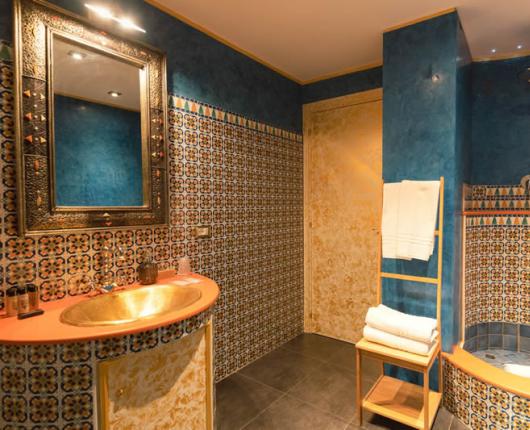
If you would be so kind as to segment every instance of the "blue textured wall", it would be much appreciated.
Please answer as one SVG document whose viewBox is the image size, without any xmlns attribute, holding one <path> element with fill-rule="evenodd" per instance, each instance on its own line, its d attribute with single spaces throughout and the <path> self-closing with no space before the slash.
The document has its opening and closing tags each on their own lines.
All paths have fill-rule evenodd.
<svg viewBox="0 0 530 430">
<path fill-rule="evenodd" d="M 0 40 L 6 40 L 11 41 L 12 37 L 12 18 L 11 1 L 5 0 L 0 0 Z"/>
<path fill-rule="evenodd" d="M 530 66 L 530 56 L 509 60 L 475 63 L 472 68 L 473 90 L 473 116 L 472 159 L 472 184 L 517 184 L 524 175 L 530 174 L 530 84 L 517 78 L 517 74 Z"/>
<path fill-rule="evenodd" d="M 58 205 L 71 206 L 139 206 L 143 204 L 142 174 L 142 151 L 139 113 L 56 95 L 54 101 L 55 125 L 56 195 Z"/>
<path fill-rule="evenodd" d="M 382 87 L 383 71 L 383 67 L 381 66 L 362 71 L 351 73 L 333 78 L 328 79 L 305 85 L 302 88 L 302 103 L 308 103 L 330 98 L 337 97 L 349 94 L 373 89 Z"/>
<path fill-rule="evenodd" d="M 459 329 L 456 314 L 459 310 L 460 280 L 456 275 L 460 263 L 456 251 L 459 232 L 455 215 L 461 208 L 458 200 L 468 158 L 466 154 L 469 147 L 469 97 L 458 93 L 469 94 L 469 56 L 457 14 L 452 13 L 384 34 L 383 157 L 383 176 L 386 183 L 405 179 L 432 180 L 445 176 L 444 246 L 443 261 L 442 332 L 444 350 L 449 350 L 458 339 Z M 428 285 L 396 281 L 384 282 L 384 303 L 406 312 L 435 317 L 435 288 Z M 436 252 L 429 262 L 384 260 L 384 268 L 389 271 L 427 276 L 436 276 Z M 436 73 L 440 78 L 436 83 L 430 78 Z"/>
<path fill-rule="evenodd" d="M 138 25 L 146 29 L 146 34 L 128 31 L 123 33 L 129 37 L 149 44 L 167 53 L 168 67 L 168 88 L 169 92 L 210 104 L 235 113 L 278 127 L 293 131 L 301 131 L 302 123 L 300 97 L 300 85 L 286 78 L 257 62 L 140 0 L 100 0 L 97 4 L 106 5 L 136 21 Z M 80 15 L 87 16 L 87 10 L 84 6 L 85 0 L 51 0 L 51 2 Z M 0 23 L 11 22 L 8 7 L 9 0 L 0 0 Z M 119 31 L 116 23 L 108 24 L 103 20 L 98 26 L 111 31 Z M 0 33 L 10 40 L 9 32 L 1 28 Z"/>
<path fill-rule="evenodd" d="M 471 73 L 472 67 L 471 54 L 460 21 L 457 30 L 457 42 L 458 54 L 456 60 L 457 73 L 456 86 L 456 97 L 455 160 L 456 166 L 454 206 L 455 226 L 453 248 L 453 283 L 458 284 L 462 278 L 462 219 L 463 185 L 470 182 L 471 174 L 472 115 L 472 80 Z M 455 336 L 457 341 L 461 340 L 459 335 L 463 321 L 462 308 L 462 285 L 456 285 L 453 306 L 453 323 L 456 331 Z"/>
</svg>

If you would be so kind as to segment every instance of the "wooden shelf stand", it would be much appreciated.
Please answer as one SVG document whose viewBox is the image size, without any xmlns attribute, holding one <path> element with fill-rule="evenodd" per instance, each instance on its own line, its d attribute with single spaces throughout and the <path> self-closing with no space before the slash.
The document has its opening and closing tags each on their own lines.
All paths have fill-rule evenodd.
<svg viewBox="0 0 530 430">
<path fill-rule="evenodd" d="M 420 430 L 430 430 L 432 426 L 442 398 L 441 333 L 441 301 L 443 250 L 444 179 L 441 176 L 438 215 L 438 228 L 435 233 L 438 238 L 438 265 L 436 278 L 382 272 L 382 258 L 379 254 L 379 262 L 380 266 L 377 299 L 378 303 L 382 303 L 382 279 L 396 279 L 433 285 L 437 287 L 436 307 L 437 329 L 439 334 L 428 355 L 421 355 L 403 351 L 363 339 L 356 343 L 356 403 L 359 425 L 362 425 L 363 415 L 363 409 Z M 365 396 L 362 396 L 362 364 L 364 356 L 381 361 L 381 375 Z M 410 383 L 385 375 L 384 368 L 384 363 L 394 365 L 422 373 L 423 377 L 423 386 Z M 438 357 L 438 373 L 439 387 L 438 391 L 429 390 L 429 373 L 434 363 Z"/>
</svg>

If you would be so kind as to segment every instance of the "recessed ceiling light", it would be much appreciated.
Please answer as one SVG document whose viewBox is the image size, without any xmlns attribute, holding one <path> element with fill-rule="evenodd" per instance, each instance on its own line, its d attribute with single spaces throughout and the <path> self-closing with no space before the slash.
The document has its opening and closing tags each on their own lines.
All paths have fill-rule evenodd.
<svg viewBox="0 0 530 430">
<path fill-rule="evenodd" d="M 85 3 L 85 7 L 92 11 L 93 11 L 102 17 L 107 19 L 111 19 L 115 17 L 113 16 L 112 12 L 108 9 L 103 7 Z"/>
<path fill-rule="evenodd" d="M 117 18 L 116 21 L 120 23 L 121 26 L 128 29 L 132 29 L 145 33 L 146 31 L 138 26 L 133 22 L 130 20 L 126 18 Z"/>
<path fill-rule="evenodd" d="M 491 53 L 495 53 L 498 51 L 494 48 L 492 48 L 491 51 Z"/>
<path fill-rule="evenodd" d="M 86 54 L 78 51 L 69 51 L 68 54 L 71 57 L 76 60 L 81 60 L 85 58 L 86 56 Z"/>
<path fill-rule="evenodd" d="M 524 45 L 520 44 L 518 45 L 517 46 L 518 51 L 519 50 L 523 48 L 523 46 Z"/>
<path fill-rule="evenodd" d="M 121 18 L 116 16 L 108 9 L 104 7 L 99 6 L 85 3 L 85 7 L 94 12 L 100 16 L 106 19 L 110 19 L 118 23 L 123 27 L 127 29 L 132 29 L 145 33 L 147 32 L 144 29 L 138 26 L 131 20 L 127 18 Z"/>
<path fill-rule="evenodd" d="M 121 92 L 115 91 L 108 91 L 108 94 L 112 97 L 119 97 L 123 94 Z"/>
</svg>

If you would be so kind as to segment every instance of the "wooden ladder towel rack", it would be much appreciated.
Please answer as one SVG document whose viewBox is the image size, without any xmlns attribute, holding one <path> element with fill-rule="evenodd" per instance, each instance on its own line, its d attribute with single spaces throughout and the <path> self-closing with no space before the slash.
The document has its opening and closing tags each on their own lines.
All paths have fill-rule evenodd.
<svg viewBox="0 0 530 430">
<path fill-rule="evenodd" d="M 382 279 L 393 279 L 435 285 L 437 289 L 436 298 L 436 315 L 438 336 L 428 355 L 424 356 L 400 350 L 362 339 L 356 345 L 356 402 L 359 424 L 362 425 L 362 414 L 364 409 L 421 430 L 427 430 L 431 428 L 442 398 L 441 336 L 441 306 L 442 284 L 443 246 L 444 178 L 440 176 L 440 186 L 438 212 L 438 225 L 435 235 L 438 239 L 437 272 L 437 277 L 428 277 L 382 272 L 382 256 L 379 257 L 379 276 L 377 292 L 377 300 L 378 304 L 382 303 Z M 379 360 L 381 364 L 381 375 L 365 396 L 362 398 L 362 360 L 364 356 Z M 394 365 L 422 373 L 423 377 L 423 386 L 402 381 L 384 374 L 384 363 Z M 438 357 L 438 391 L 430 391 L 429 386 L 429 371 Z"/>
</svg>

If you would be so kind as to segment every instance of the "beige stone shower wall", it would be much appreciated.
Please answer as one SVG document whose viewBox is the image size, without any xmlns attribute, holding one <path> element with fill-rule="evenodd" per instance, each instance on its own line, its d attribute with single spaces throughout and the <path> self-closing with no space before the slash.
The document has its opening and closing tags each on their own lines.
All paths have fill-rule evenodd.
<svg viewBox="0 0 530 430">
<path fill-rule="evenodd" d="M 382 199 L 382 90 L 373 90 L 310 104 L 304 106 L 305 200 L 305 330 L 356 343 L 361 337 L 367 308 L 376 302 L 380 223 Z"/>
</svg>

